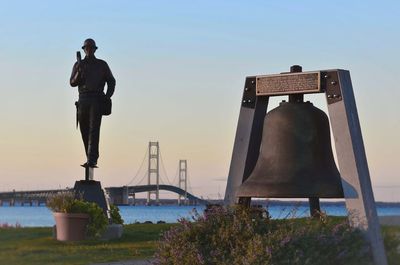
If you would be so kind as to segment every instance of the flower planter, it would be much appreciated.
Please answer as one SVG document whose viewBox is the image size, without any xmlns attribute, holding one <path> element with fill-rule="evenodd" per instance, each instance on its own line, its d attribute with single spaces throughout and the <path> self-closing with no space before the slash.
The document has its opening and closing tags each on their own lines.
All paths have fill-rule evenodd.
<svg viewBox="0 0 400 265">
<path fill-rule="evenodd" d="M 86 237 L 86 228 L 89 222 L 89 215 L 81 213 L 64 213 L 54 212 L 53 215 L 55 219 L 56 225 L 56 239 L 60 241 L 73 241 L 84 240 Z"/>
</svg>

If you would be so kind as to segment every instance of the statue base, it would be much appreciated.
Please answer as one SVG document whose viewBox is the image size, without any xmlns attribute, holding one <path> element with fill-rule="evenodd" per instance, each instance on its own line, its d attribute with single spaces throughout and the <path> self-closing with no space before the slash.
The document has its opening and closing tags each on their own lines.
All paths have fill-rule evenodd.
<svg viewBox="0 0 400 265">
<path fill-rule="evenodd" d="M 93 202 L 99 205 L 103 210 L 106 216 L 109 218 L 109 207 L 103 190 L 99 181 L 89 180 L 79 180 L 81 181 L 76 181 L 74 187 L 75 192 L 79 194 L 82 194 L 82 199 L 89 202 Z"/>
</svg>

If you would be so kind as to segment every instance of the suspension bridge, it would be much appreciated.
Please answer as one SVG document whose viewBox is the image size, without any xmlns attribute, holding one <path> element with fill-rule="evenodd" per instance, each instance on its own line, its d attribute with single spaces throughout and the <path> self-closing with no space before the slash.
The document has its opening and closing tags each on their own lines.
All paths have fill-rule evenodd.
<svg viewBox="0 0 400 265">
<path fill-rule="evenodd" d="M 187 160 L 179 160 L 175 176 L 172 182 L 166 171 L 163 159 L 161 154 L 159 142 L 149 142 L 148 148 L 140 165 L 136 173 L 133 177 L 126 185 L 113 187 L 108 187 L 104 188 L 107 196 L 111 204 L 122 205 L 135 204 L 136 196 L 137 193 L 147 192 L 147 205 L 160 205 L 160 191 L 169 191 L 177 194 L 177 203 L 180 205 L 187 205 L 206 204 L 207 201 L 197 197 L 192 193 L 188 176 Z M 57 190 L 40 190 L 22 191 L 0 192 L 0 207 L 5 202 L 12 206 L 18 204 L 23 205 L 26 203 L 30 205 L 39 205 L 46 202 L 47 197 L 62 191 L 66 191 L 66 189 L 59 189 Z M 147 159 L 147 167 L 144 166 Z M 174 183 L 178 184 L 175 187 Z"/>
<path fill-rule="evenodd" d="M 110 198 L 110 202 L 116 204 L 127 204 L 134 203 L 136 194 L 142 192 L 147 192 L 147 204 L 160 204 L 160 190 L 173 192 L 177 194 L 177 201 L 179 205 L 184 204 L 205 204 L 206 201 L 195 196 L 191 192 L 190 182 L 188 176 L 187 160 L 179 160 L 174 179 L 171 182 L 166 170 L 160 148 L 159 142 L 149 142 L 148 148 L 136 173 L 132 179 L 124 187 L 108 187 L 106 190 Z M 145 162 L 147 159 L 147 167 L 145 167 Z M 173 185 L 177 182 L 177 186 Z"/>
</svg>

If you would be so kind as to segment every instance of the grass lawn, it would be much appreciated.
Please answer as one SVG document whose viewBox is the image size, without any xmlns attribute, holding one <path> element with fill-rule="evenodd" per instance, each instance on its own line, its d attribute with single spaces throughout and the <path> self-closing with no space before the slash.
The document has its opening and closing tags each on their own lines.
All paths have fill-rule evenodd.
<svg viewBox="0 0 400 265">
<path fill-rule="evenodd" d="M 52 238 L 52 228 L 16 228 L 0 229 L 0 264 L 8 265 L 21 264 L 52 264 L 57 265 L 66 264 L 70 265 L 114 261 L 145 258 L 150 257 L 154 254 L 156 244 L 161 232 L 167 230 L 172 224 L 132 224 L 124 226 L 124 232 L 122 238 L 117 240 L 104 241 L 92 240 L 70 243 L 58 242 Z"/>
<path fill-rule="evenodd" d="M 61 264 L 65 264 L 72 265 L 135 259 L 150 258 L 155 252 L 156 242 L 159 238 L 161 232 L 166 230 L 172 226 L 171 224 L 131 224 L 124 226 L 124 233 L 121 239 L 109 241 L 98 241 L 90 240 L 77 243 L 67 243 L 59 242 L 53 239 L 51 228 L 14 228 L 0 229 L 0 264 L 5 264 L 9 265 L 18 264 L 52 264 L 56 265 Z M 383 227 L 383 231 L 389 264 L 394 265 L 400 265 L 400 251 L 399 246 L 395 246 L 390 242 L 394 242 L 396 237 L 400 237 L 400 227 Z"/>
<path fill-rule="evenodd" d="M 400 265 L 400 247 L 399 243 L 400 235 L 400 226 L 383 226 L 382 229 L 382 233 L 385 245 L 385 248 L 388 260 L 389 265 Z"/>
</svg>

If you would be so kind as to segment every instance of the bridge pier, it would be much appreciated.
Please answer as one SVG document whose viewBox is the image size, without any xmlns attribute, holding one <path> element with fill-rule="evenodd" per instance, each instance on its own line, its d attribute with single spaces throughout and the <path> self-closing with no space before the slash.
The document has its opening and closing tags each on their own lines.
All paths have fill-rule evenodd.
<svg viewBox="0 0 400 265">
<path fill-rule="evenodd" d="M 0 201 L 0 207 L 4 206 L 3 205 L 3 201 L 1 199 Z"/>
<path fill-rule="evenodd" d="M 123 186 L 122 191 L 122 204 L 127 205 L 129 205 L 129 190 L 127 186 Z"/>
<path fill-rule="evenodd" d="M 109 198 L 110 205 L 111 204 L 118 205 L 122 205 L 127 204 L 126 198 L 124 203 L 124 201 L 123 190 L 124 192 L 124 187 L 120 187 L 122 188 L 113 188 L 108 190 Z"/>
<path fill-rule="evenodd" d="M 133 193 L 132 196 L 132 200 L 131 203 L 132 201 L 131 205 L 136 205 L 135 197 L 135 193 Z"/>
<path fill-rule="evenodd" d="M 15 200 L 13 199 L 11 199 L 9 203 L 10 206 L 15 206 Z"/>
</svg>

